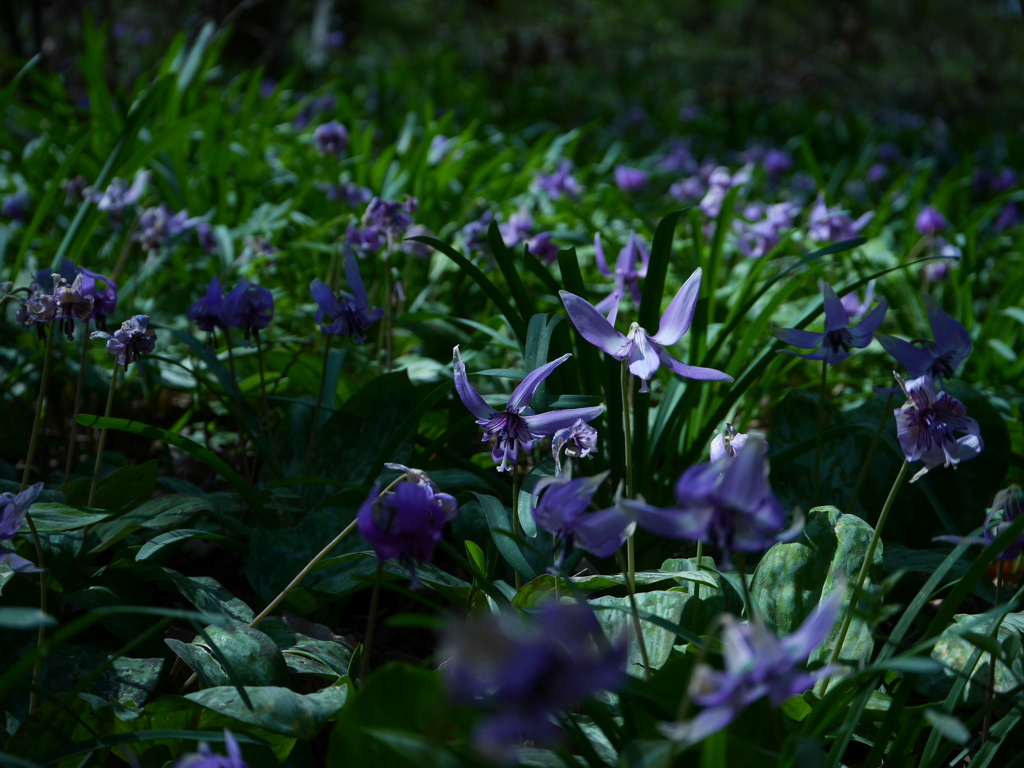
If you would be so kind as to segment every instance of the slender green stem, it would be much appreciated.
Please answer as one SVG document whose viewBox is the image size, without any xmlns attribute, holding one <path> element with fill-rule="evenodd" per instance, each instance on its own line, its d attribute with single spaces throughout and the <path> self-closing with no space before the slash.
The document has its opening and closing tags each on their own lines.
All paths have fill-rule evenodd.
<svg viewBox="0 0 1024 768">
<path fill-rule="evenodd" d="M 390 260 L 385 260 L 385 267 L 384 298 L 384 307 L 385 311 L 384 318 L 385 324 L 384 328 L 385 338 L 385 369 L 387 373 L 392 373 L 392 340 L 393 330 L 392 328 L 393 300 L 392 274 Z"/>
<path fill-rule="evenodd" d="M 991 723 L 991 705 L 995 688 L 997 659 L 994 654 L 990 654 L 988 685 L 986 693 L 986 713 L 983 721 L 982 746 L 988 741 Z M 997 571 L 995 588 L 996 592 L 995 603 L 996 607 L 1000 606 L 1003 569 L 1003 561 L 996 559 Z M 999 618 L 991 633 L 998 646 L 999 627 L 1003 618 Z"/>
<path fill-rule="evenodd" d="M 858 477 L 853 492 L 845 510 L 845 514 L 852 514 L 856 502 L 868 475 L 872 459 L 879 443 L 884 426 L 891 411 L 893 393 L 890 393 L 867 455 Z"/>
<path fill-rule="evenodd" d="M 89 336 L 89 322 L 85 321 L 83 332 L 83 337 L 79 363 L 79 368 L 76 386 L 68 449 L 61 491 L 66 494 L 71 470 L 73 466 L 75 453 L 75 444 L 77 439 L 78 429 L 77 417 L 79 413 L 81 396 L 83 386 Z"/>
<path fill-rule="evenodd" d="M 32 431 L 30 437 L 26 462 L 21 484 L 21 492 L 28 487 L 42 423 L 43 408 L 46 397 L 50 367 L 52 346 L 54 337 L 58 331 L 58 324 L 55 322 L 50 324 L 50 331 L 47 338 L 44 354 L 43 366 L 35 412 Z"/>
<path fill-rule="evenodd" d="M 260 384 L 262 415 L 260 421 L 260 430 L 262 435 L 264 420 L 266 423 L 266 428 L 271 455 L 275 464 L 279 464 L 277 456 L 266 391 L 264 359 L 258 330 L 254 330 L 253 335 L 255 339 L 260 380 Z"/>
<path fill-rule="evenodd" d="M 749 622 L 760 624 L 762 622 L 762 618 L 756 607 L 749 589 L 747 578 L 745 554 L 742 553 L 737 556 L 738 564 L 738 572 Z"/>
<path fill-rule="evenodd" d="M 374 583 L 370 605 L 368 622 L 363 651 L 360 674 L 360 683 L 364 685 L 370 669 L 370 661 L 375 631 L 381 587 L 383 562 L 379 560 Z"/>
<path fill-rule="evenodd" d="M 633 499 L 632 450 L 631 423 L 630 418 L 631 396 L 631 377 L 628 367 L 628 362 L 624 360 L 622 366 L 621 383 L 621 396 L 623 411 L 623 419 L 625 458 L 625 474 L 627 498 Z M 635 555 L 634 538 L 631 533 L 627 539 L 627 569 L 626 574 L 631 593 L 635 593 Z"/>
<path fill-rule="evenodd" d="M 699 618 L 700 582 L 694 582 L 692 618 L 694 632 L 695 631 L 699 632 L 699 628 L 697 625 Z M 703 541 L 698 541 L 696 555 L 696 569 L 699 573 L 702 569 Z"/>
<path fill-rule="evenodd" d="M 107 430 L 104 426 L 101 430 L 97 449 L 97 453 L 87 506 L 91 508 L 94 503 L 106 440 L 107 434 Z M 119 371 L 119 366 L 116 362 L 112 372 L 107 401 L 104 414 L 104 418 L 109 418 L 112 410 L 115 389 Z"/>
<path fill-rule="evenodd" d="M 512 473 L 512 482 L 513 486 L 512 495 L 511 528 L 514 542 L 517 547 L 519 546 L 518 540 L 520 534 L 519 513 L 520 482 L 518 465 L 514 465 L 511 469 Z M 522 586 L 522 578 L 519 572 L 515 570 L 514 575 L 515 586 L 517 593 Z"/>
<path fill-rule="evenodd" d="M 240 446 L 243 475 L 251 480 L 249 474 L 244 435 L 245 431 L 240 388 L 240 383 L 237 376 L 230 331 L 225 330 L 224 334 L 227 345 L 229 364 L 232 379 L 234 398 L 238 423 L 238 428 L 236 445 Z"/>
<path fill-rule="evenodd" d="M 308 477 L 314 448 L 321 408 L 326 382 L 330 358 L 330 353 L 333 335 L 327 333 L 324 350 L 324 358 L 316 404 L 314 412 L 303 470 L 303 477 Z M 305 489 L 305 482 L 300 491 L 300 497 L 304 497 Z"/>
<path fill-rule="evenodd" d="M 859 600 L 860 594 L 873 560 L 874 553 L 880 539 L 880 535 L 898 492 L 908 472 L 909 464 L 905 459 L 886 500 L 878 520 L 852 591 L 850 605 L 844 616 L 836 642 L 831 652 L 828 664 L 833 665 L 838 661 L 853 617 L 853 611 Z M 828 687 L 830 676 L 826 676 L 819 683 L 816 690 L 823 696 Z"/>
<path fill-rule="evenodd" d="M 645 672 L 645 678 L 649 679 L 651 674 L 651 669 L 645 641 L 639 616 L 633 581 L 628 578 L 626 584 L 631 607 L 634 629 L 637 639 Z M 621 549 L 617 554 L 620 568 L 624 568 L 624 564 L 622 560 Z"/>
<path fill-rule="evenodd" d="M 823 360 L 822 364 L 821 377 L 815 446 L 815 456 L 813 480 L 813 498 L 815 506 L 819 506 L 821 502 L 821 472 L 822 434 L 824 425 L 825 405 L 827 389 L 827 362 Z"/>
</svg>

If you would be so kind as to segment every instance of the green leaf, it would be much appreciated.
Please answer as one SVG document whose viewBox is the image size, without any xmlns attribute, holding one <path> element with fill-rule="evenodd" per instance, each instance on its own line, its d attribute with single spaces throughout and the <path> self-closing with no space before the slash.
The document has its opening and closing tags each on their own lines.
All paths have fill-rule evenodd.
<svg viewBox="0 0 1024 768">
<path fill-rule="evenodd" d="M 36 608 L 11 606 L 12 607 L 0 607 L 0 629 L 25 630 L 41 627 L 55 626 L 57 622 L 55 618 Z"/>
<path fill-rule="evenodd" d="M 302 695 L 285 688 L 273 686 L 247 686 L 245 690 L 253 704 L 253 709 L 249 709 L 242 700 L 237 690 L 231 686 L 221 686 L 187 694 L 186 698 L 202 706 L 245 723 L 277 733 L 305 740 L 312 740 L 333 716 L 342 708 L 349 694 L 348 685 L 327 688 L 317 693 Z"/>
<path fill-rule="evenodd" d="M 505 246 L 497 222 L 492 221 L 488 227 L 487 240 L 492 254 L 497 262 L 509 288 L 509 292 L 514 300 L 520 317 L 524 319 L 531 317 L 534 313 L 534 307 L 520 276 L 514 260 L 513 252 Z"/>
<path fill-rule="evenodd" d="M 31 506 L 29 511 L 36 529 L 40 532 L 60 532 L 77 530 L 100 522 L 110 517 L 112 513 L 103 511 L 57 503 L 36 503 Z M 25 536 L 31 531 L 27 521 L 22 524 L 21 533 Z"/>
<path fill-rule="evenodd" d="M 608 638 L 613 642 L 623 637 L 629 637 L 629 648 L 627 670 L 632 676 L 643 677 L 644 673 L 641 650 L 633 631 L 632 608 L 628 597 L 603 596 L 587 601 L 593 609 Z M 686 593 L 673 591 L 654 591 L 636 593 L 637 608 L 640 613 L 655 616 L 673 624 L 682 623 L 684 609 L 689 597 Z M 641 626 L 648 656 L 652 669 L 660 669 L 668 660 L 676 640 L 676 634 L 661 626 L 642 620 Z"/>
<path fill-rule="evenodd" d="M 159 461 L 152 460 L 139 465 L 132 464 L 119 467 L 109 474 L 99 479 L 93 504 L 95 508 L 121 512 L 138 506 L 150 500 L 155 490 L 159 466 Z M 69 503 L 84 506 L 88 501 L 90 492 L 91 478 L 82 478 L 69 483 L 67 496 Z"/>
<path fill-rule="evenodd" d="M 145 543 L 136 554 L 136 561 L 141 561 L 151 558 L 163 549 L 176 543 L 194 538 L 222 542 L 228 549 L 238 549 L 242 547 L 241 543 L 230 537 L 197 529 L 178 529 L 157 536 Z"/>
<path fill-rule="evenodd" d="M 924 718 L 944 737 L 961 745 L 965 744 L 972 738 L 969 730 L 960 719 L 935 708 L 929 708 L 924 711 Z"/>
<path fill-rule="evenodd" d="M 206 576 L 188 577 L 168 568 L 163 568 L 164 572 L 172 581 L 181 594 L 199 610 L 205 613 L 216 614 L 222 613 L 237 622 L 247 624 L 255 618 L 253 610 L 241 600 L 234 596 L 214 579 Z"/>
<path fill-rule="evenodd" d="M 91 550 L 92 553 L 100 552 L 129 534 L 141 528 L 157 530 L 179 526 L 196 515 L 213 509 L 211 503 L 206 499 L 180 494 L 171 494 L 154 499 L 119 517 L 96 525 L 91 532 L 98 540 Z"/>
<path fill-rule="evenodd" d="M 513 538 L 510 520 L 510 514 L 506 507 L 495 497 L 473 492 L 473 496 L 477 499 L 485 515 L 493 539 L 499 551 L 507 563 L 516 571 L 528 580 L 536 579 L 538 574 L 529 563 L 521 550 L 518 542 Z"/>
</svg>

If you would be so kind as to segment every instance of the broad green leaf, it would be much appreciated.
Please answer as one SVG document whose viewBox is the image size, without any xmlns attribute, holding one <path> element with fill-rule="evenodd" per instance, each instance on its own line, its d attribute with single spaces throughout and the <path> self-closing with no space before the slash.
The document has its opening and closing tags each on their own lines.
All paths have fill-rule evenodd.
<svg viewBox="0 0 1024 768">
<path fill-rule="evenodd" d="M 327 688 L 317 693 L 303 695 L 286 688 L 271 686 L 248 686 L 245 690 L 253 704 L 253 709 L 248 708 L 242 700 L 236 688 L 232 686 L 221 686 L 187 694 L 186 698 L 214 711 L 269 731 L 305 740 L 312 740 L 333 716 L 341 709 L 349 695 L 348 685 Z"/>
<path fill-rule="evenodd" d="M 77 530 L 100 522 L 110 517 L 112 513 L 83 507 L 76 507 L 53 502 L 33 504 L 29 510 L 36 528 L 40 533 L 60 532 Z M 26 520 L 22 526 L 21 532 L 24 536 L 30 533 L 30 528 Z"/>
<path fill-rule="evenodd" d="M 195 538 L 220 542 L 230 549 L 240 548 L 241 544 L 236 539 L 223 535 L 197 529 L 179 529 L 156 536 L 145 544 L 136 554 L 136 561 L 141 561 L 151 558 L 163 549 L 176 543 Z"/>
<path fill-rule="evenodd" d="M 629 637 L 629 649 L 627 669 L 633 676 L 644 677 L 644 671 L 641 650 L 634 633 L 629 597 L 618 597 L 604 596 L 588 601 L 609 639 L 614 642 L 623 637 Z M 674 624 L 683 624 L 684 609 L 689 597 L 686 593 L 671 591 L 654 591 L 636 593 L 637 610 L 642 613 L 651 614 Z M 652 670 L 661 668 L 666 663 L 677 640 L 676 635 L 664 628 L 642 620 L 641 626 L 648 657 Z"/>
<path fill-rule="evenodd" d="M 94 536 L 98 541 L 90 551 L 94 553 L 101 551 L 138 529 L 160 530 L 178 526 L 202 512 L 207 512 L 213 509 L 212 504 L 206 499 L 178 494 L 170 494 L 150 501 L 125 514 L 97 525 L 91 530 L 90 542 Z"/>
</svg>

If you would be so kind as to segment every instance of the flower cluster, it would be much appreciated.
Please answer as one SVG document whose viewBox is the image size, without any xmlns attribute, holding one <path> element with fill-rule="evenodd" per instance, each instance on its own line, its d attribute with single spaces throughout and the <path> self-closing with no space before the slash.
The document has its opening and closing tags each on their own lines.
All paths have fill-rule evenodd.
<svg viewBox="0 0 1024 768">
<path fill-rule="evenodd" d="M 123 365 L 126 371 L 132 361 L 139 365 L 141 355 L 151 353 L 155 350 L 156 338 L 156 332 L 149 327 L 149 317 L 145 315 L 135 315 L 122 323 L 121 327 L 112 335 L 102 331 L 96 331 L 91 334 L 92 339 L 105 339 L 107 351 L 114 356 L 117 365 Z"/>
<path fill-rule="evenodd" d="M 832 243 L 852 239 L 874 218 L 874 211 L 870 211 L 854 220 L 839 207 L 830 208 L 826 205 L 823 193 L 819 195 L 811 209 L 808 221 L 808 233 L 811 240 L 820 243 Z"/>
<path fill-rule="evenodd" d="M 329 286 L 318 278 L 314 279 L 309 286 L 312 294 L 318 306 L 315 319 L 323 334 L 348 336 L 359 345 L 365 341 L 365 331 L 375 322 L 383 316 L 383 308 L 369 308 L 367 293 L 359 271 L 358 262 L 351 254 L 346 257 L 344 267 L 347 282 L 352 293 L 342 291 L 336 296 Z"/>
<path fill-rule="evenodd" d="M 224 330 L 231 328 L 243 331 L 247 342 L 252 335 L 269 326 L 274 314 L 274 301 L 272 293 L 267 289 L 243 280 L 226 295 L 216 275 L 207 287 L 206 294 L 190 306 L 188 317 L 200 330 L 211 333 L 218 329 Z"/>
</svg>

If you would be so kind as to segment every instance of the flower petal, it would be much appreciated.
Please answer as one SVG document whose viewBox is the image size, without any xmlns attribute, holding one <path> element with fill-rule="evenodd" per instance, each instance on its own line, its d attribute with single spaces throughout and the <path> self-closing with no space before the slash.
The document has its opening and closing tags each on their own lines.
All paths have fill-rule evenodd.
<svg viewBox="0 0 1024 768">
<path fill-rule="evenodd" d="M 531 433 L 536 437 L 552 435 L 557 431 L 572 426 L 578 418 L 588 422 L 600 416 L 606 410 L 603 404 L 598 406 L 549 411 L 544 413 L 527 415 L 522 417 Z"/>
<path fill-rule="evenodd" d="M 826 317 L 826 332 L 838 330 L 848 327 L 849 323 L 849 316 L 841 301 L 830 284 L 826 283 L 823 285 L 824 301 L 824 309 Z"/>
<path fill-rule="evenodd" d="M 873 337 L 875 330 L 881 325 L 887 311 L 887 301 L 883 296 L 871 311 L 865 316 L 858 325 L 849 329 L 850 336 L 853 338 L 853 346 L 861 349 L 867 347 L 870 343 Z"/>
<path fill-rule="evenodd" d="M 320 278 L 315 278 L 310 284 L 310 288 L 313 298 L 323 312 L 329 317 L 333 319 L 339 317 L 342 313 L 342 306 L 332 290 Z"/>
<path fill-rule="evenodd" d="M 788 328 L 772 328 L 771 330 L 774 335 L 785 343 L 803 349 L 812 349 L 817 347 L 823 343 L 824 337 L 824 333 L 813 332 L 804 330 Z"/>
<path fill-rule="evenodd" d="M 672 346 L 678 342 L 690 327 L 699 295 L 702 277 L 702 271 L 699 267 L 679 289 L 666 310 L 662 316 L 658 332 L 652 337 L 655 342 L 663 346 Z"/>
<path fill-rule="evenodd" d="M 659 349 L 659 359 L 661 364 L 679 375 L 689 379 L 705 381 L 722 381 L 733 382 L 733 378 L 725 373 L 714 369 L 694 366 L 683 363 L 663 349 Z"/>
<path fill-rule="evenodd" d="M 495 409 L 486 404 L 482 397 L 469 383 L 464 363 L 461 357 L 459 348 L 457 344 L 453 350 L 453 362 L 455 386 L 459 396 L 469 411 L 479 419 L 490 419 L 498 413 Z"/>
<path fill-rule="evenodd" d="M 583 299 L 566 291 L 560 291 L 560 296 L 571 320 L 581 335 L 589 342 L 618 360 L 625 359 L 631 345 L 624 335 L 615 330 L 614 326 L 596 309 Z"/>
<path fill-rule="evenodd" d="M 926 350 L 908 342 L 882 333 L 876 333 L 874 336 L 879 342 L 885 351 L 908 371 L 911 378 L 916 378 L 925 375 L 934 361 L 934 356 Z"/>
<path fill-rule="evenodd" d="M 629 353 L 628 362 L 629 371 L 646 383 L 657 371 L 660 366 L 659 353 L 663 350 L 653 342 L 643 329 L 638 327 L 633 334 L 632 343 Z"/>
<path fill-rule="evenodd" d="M 510 413 L 518 413 L 529 404 L 541 382 L 548 377 L 553 370 L 570 358 L 571 354 L 567 353 L 562 356 L 533 370 L 523 379 L 510 396 L 505 410 Z"/>
<path fill-rule="evenodd" d="M 631 529 L 635 524 L 630 515 L 618 508 L 614 507 L 600 511 L 581 515 L 573 527 L 574 545 L 598 557 L 609 557 L 615 553 L 626 539 Z"/>
<path fill-rule="evenodd" d="M 351 250 L 346 257 L 344 265 L 346 278 L 348 285 L 352 292 L 354 299 L 354 303 L 357 310 L 365 310 L 368 306 L 368 299 L 363 280 L 362 280 L 357 261 Z"/>
<path fill-rule="evenodd" d="M 765 469 L 765 441 L 761 439 L 748 439 L 732 461 L 727 464 L 717 494 L 720 502 L 733 509 L 748 511 L 759 506 L 766 492 Z"/>
<path fill-rule="evenodd" d="M 781 644 L 788 657 L 798 663 L 804 663 L 825 641 L 832 629 L 838 616 L 844 597 L 842 589 L 835 589 L 831 594 L 820 602 L 817 608 L 801 625 L 796 631 L 781 640 Z"/>
<path fill-rule="evenodd" d="M 603 275 L 609 278 L 613 276 L 607 264 L 601 240 L 600 233 L 595 233 L 594 240 L 595 260 L 599 270 Z"/>
<path fill-rule="evenodd" d="M 951 362 L 951 366 L 954 370 L 971 353 L 972 345 L 969 333 L 966 328 L 954 319 L 941 308 L 933 297 L 924 292 L 923 296 L 929 320 L 939 354 L 954 352 Z"/>
</svg>

